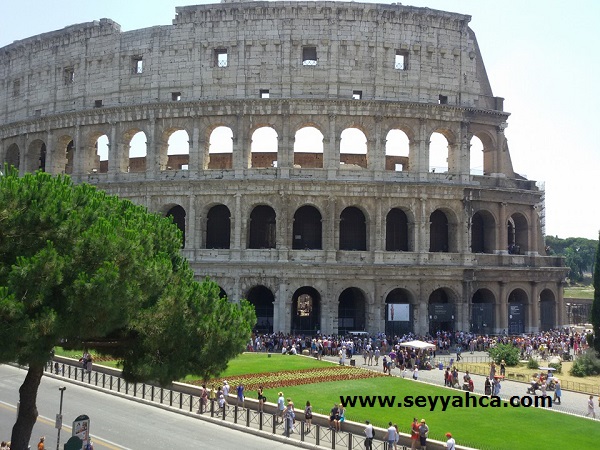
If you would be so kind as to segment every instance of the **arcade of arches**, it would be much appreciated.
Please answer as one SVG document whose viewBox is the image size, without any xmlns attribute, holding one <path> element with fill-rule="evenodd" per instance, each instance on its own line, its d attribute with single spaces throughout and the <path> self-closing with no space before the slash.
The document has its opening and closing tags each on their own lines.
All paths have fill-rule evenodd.
<svg viewBox="0 0 600 450">
<path fill-rule="evenodd" d="M 392 288 L 379 299 L 371 299 L 370 291 L 361 287 L 351 286 L 329 295 L 330 291 L 327 286 L 323 289 L 307 285 L 296 288 L 280 285 L 278 291 L 263 284 L 256 285 L 246 290 L 243 296 L 256 307 L 257 320 L 256 331 L 263 332 L 286 330 L 294 333 L 313 334 L 319 331 L 327 333 L 346 333 L 350 331 L 383 330 L 389 335 L 399 335 L 409 332 L 434 334 L 438 331 L 467 330 L 480 334 L 490 334 L 506 332 L 510 334 L 520 334 L 536 330 L 548 330 L 557 326 L 557 299 L 552 289 L 546 287 L 540 291 L 535 287 L 527 292 L 522 288 L 515 288 L 508 292 L 506 298 L 498 298 L 496 291 L 497 286 L 477 289 L 466 303 L 458 297 L 464 294 L 443 286 L 427 294 L 425 301 L 420 300 L 414 293 L 419 287 L 417 282 L 414 286 Z M 537 297 L 533 302 L 531 295 L 538 291 Z M 222 295 L 226 296 L 226 291 L 222 289 Z"/>
</svg>

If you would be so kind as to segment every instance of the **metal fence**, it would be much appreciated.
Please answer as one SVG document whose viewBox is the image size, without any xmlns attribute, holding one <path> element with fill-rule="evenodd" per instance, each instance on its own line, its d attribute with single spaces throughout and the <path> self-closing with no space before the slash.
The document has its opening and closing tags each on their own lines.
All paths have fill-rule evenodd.
<svg viewBox="0 0 600 450">
<path fill-rule="evenodd" d="M 307 424 L 303 421 L 297 421 L 290 430 L 286 428 L 286 421 L 278 422 L 276 414 L 267 413 L 236 405 L 230 405 L 220 408 L 217 401 L 213 399 L 209 400 L 204 409 L 200 396 L 181 392 L 174 389 L 165 388 L 147 383 L 130 383 L 124 380 L 119 376 L 94 370 L 88 371 L 78 366 L 62 362 L 54 362 L 46 367 L 46 372 L 80 382 L 162 405 L 232 423 L 254 429 L 281 435 L 291 439 L 333 449 L 341 449 L 356 450 L 365 448 L 365 436 L 345 431 L 335 431 L 329 427 L 313 423 L 308 431 Z M 389 450 L 386 442 L 375 437 L 372 442 L 372 450 Z M 406 450 L 407 446 L 399 445 L 399 449 Z"/>
</svg>

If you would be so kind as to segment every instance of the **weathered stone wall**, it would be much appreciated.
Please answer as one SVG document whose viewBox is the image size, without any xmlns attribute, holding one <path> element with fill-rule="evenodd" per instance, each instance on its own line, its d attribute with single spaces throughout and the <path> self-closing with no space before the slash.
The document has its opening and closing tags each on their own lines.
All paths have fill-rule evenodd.
<svg viewBox="0 0 600 450">
<path fill-rule="evenodd" d="M 386 302 L 409 303 L 412 311 L 407 328 L 420 333 L 436 330 L 433 304 L 449 304 L 453 309 L 442 328 L 496 332 L 512 328 L 529 331 L 564 323 L 561 284 L 566 272 L 561 259 L 544 256 L 539 210 L 542 194 L 534 183 L 514 173 L 504 133 L 508 113 L 502 111 L 502 99 L 493 96 L 473 31 L 468 28 L 469 16 L 406 6 L 332 2 L 230 2 L 178 8 L 172 25 L 125 32 L 108 18 L 21 40 L 0 50 L 0 162 L 9 161 L 24 172 L 42 169 L 54 174 L 69 173 L 76 182 L 88 182 L 176 219 L 185 233 L 184 252 L 199 278 L 213 277 L 233 301 L 247 296 L 262 308 L 267 325 L 275 330 L 304 329 L 293 308 L 300 292 L 313 295 L 317 314 L 309 329 L 332 333 L 344 328 L 348 314 L 370 332 L 386 329 Z M 429 169 L 429 142 L 434 131 L 443 134 L 448 142 L 448 169 L 440 174 Z M 315 127 L 322 135 L 323 153 L 295 152 L 295 134 L 304 127 Z M 343 153 L 340 135 L 350 127 L 364 132 L 367 154 Z M 276 152 L 252 152 L 252 134 L 260 127 L 269 127 L 277 133 Z M 233 153 L 209 153 L 211 132 L 223 125 L 231 130 Z M 386 138 L 391 130 L 403 130 L 409 142 L 408 157 L 386 154 Z M 483 144 L 483 177 L 470 172 L 470 140 L 476 135 Z M 168 138 L 177 130 L 187 131 L 189 146 L 187 154 L 168 154 Z M 140 131 L 146 135 L 146 157 L 130 157 L 132 137 Z M 99 136 L 109 138 L 108 161 L 100 161 L 96 147 Z M 297 243 L 307 229 L 293 230 L 302 221 L 314 239 L 303 247 Z M 210 230 L 212 208 L 221 208 L 220 228 Z M 515 305 L 524 309 L 519 324 L 512 317 Z M 303 65 L 303 55 L 313 57 L 316 50 L 316 65 Z M 405 66 L 395 68 L 396 54 L 405 55 Z M 227 52 L 227 67 L 219 67 L 219 53 Z M 260 238 L 255 244 L 257 223 L 263 223 Z M 363 214 L 348 232 L 345 224 Z M 265 303 L 252 292 L 271 295 Z M 259 207 L 268 213 L 252 216 Z"/>
</svg>

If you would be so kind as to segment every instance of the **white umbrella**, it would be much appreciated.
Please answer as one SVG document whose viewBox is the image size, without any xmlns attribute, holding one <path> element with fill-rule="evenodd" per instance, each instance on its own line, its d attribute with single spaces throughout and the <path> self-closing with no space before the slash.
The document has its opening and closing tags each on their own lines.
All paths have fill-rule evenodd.
<svg viewBox="0 0 600 450">
<path fill-rule="evenodd" d="M 416 340 L 413 341 L 405 342 L 399 344 L 400 346 L 421 349 L 425 349 L 436 348 L 436 346 L 427 342 Z"/>
</svg>

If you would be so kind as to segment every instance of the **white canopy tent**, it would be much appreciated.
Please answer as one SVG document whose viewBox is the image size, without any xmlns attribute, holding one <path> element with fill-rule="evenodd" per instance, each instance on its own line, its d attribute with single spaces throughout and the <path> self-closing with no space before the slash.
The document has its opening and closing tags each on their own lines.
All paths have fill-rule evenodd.
<svg viewBox="0 0 600 450">
<path fill-rule="evenodd" d="M 403 347 L 407 347 L 419 349 L 428 349 L 435 348 L 437 347 L 433 344 L 428 343 L 423 341 L 415 340 L 414 341 L 410 341 L 401 343 L 399 345 Z"/>
</svg>

